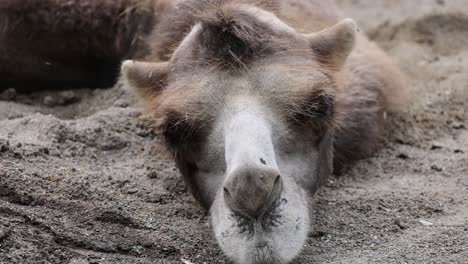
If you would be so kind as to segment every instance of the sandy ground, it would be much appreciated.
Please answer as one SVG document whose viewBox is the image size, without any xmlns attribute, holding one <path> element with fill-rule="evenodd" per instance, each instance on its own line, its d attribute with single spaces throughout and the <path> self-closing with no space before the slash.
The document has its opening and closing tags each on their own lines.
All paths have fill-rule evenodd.
<svg viewBox="0 0 468 264">
<path fill-rule="evenodd" d="M 44 92 L 31 95 L 15 95 L 13 91 L 2 93 L 0 104 L 0 263 L 185 263 L 227 263 L 214 241 L 207 214 L 191 198 L 173 165 L 162 151 L 159 139 L 147 128 L 140 117 L 141 109 L 121 85 L 109 90 L 84 90 L 61 92 Z M 398 116 L 390 116 L 385 148 L 372 157 L 357 164 L 343 176 L 331 178 L 313 201 L 313 228 L 303 252 L 294 263 L 468 263 L 468 133 L 465 114 L 468 95 L 468 5 L 467 0 L 382 0 L 378 1 L 356 0 L 340 0 L 345 13 L 355 18 L 367 33 L 401 63 L 409 78 L 408 86 L 414 96 Z"/>
</svg>

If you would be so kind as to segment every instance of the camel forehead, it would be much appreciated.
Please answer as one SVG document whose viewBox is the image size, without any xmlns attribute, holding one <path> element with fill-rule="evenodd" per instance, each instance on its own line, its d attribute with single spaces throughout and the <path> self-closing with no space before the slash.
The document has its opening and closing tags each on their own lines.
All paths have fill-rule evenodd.
<svg viewBox="0 0 468 264">
<path fill-rule="evenodd" d="M 296 59 L 287 61 L 265 59 L 254 64 L 249 69 L 234 71 L 208 68 L 194 70 L 189 74 L 178 76 L 169 85 L 167 90 L 162 95 L 167 97 L 163 102 L 162 108 L 170 109 L 173 111 L 187 113 L 201 119 L 209 119 L 233 108 L 235 104 L 243 103 L 248 104 L 254 102 L 267 108 L 272 107 L 279 111 L 279 106 L 293 105 L 306 100 L 311 96 L 326 93 L 333 94 L 332 84 L 334 80 L 313 61 Z"/>
</svg>

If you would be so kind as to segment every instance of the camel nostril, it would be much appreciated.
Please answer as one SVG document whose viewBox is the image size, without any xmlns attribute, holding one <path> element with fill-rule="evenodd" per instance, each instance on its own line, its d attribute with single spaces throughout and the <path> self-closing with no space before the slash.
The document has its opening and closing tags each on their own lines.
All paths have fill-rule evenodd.
<svg viewBox="0 0 468 264">
<path fill-rule="evenodd" d="M 279 175 L 277 175 L 275 179 L 274 184 L 276 184 L 281 180 L 281 176 Z"/>
<path fill-rule="evenodd" d="M 273 203 L 281 196 L 281 194 L 283 187 L 282 181 L 280 175 L 277 175 L 273 184 L 270 195 L 270 202 L 274 202 Z"/>
<path fill-rule="evenodd" d="M 273 185 L 272 192 L 281 192 L 282 188 L 282 180 L 280 175 L 277 175 L 274 181 Z"/>
<path fill-rule="evenodd" d="M 232 196 L 230 192 L 227 187 L 223 187 L 223 192 L 224 200 L 228 208 L 235 209 L 235 201 Z"/>
</svg>

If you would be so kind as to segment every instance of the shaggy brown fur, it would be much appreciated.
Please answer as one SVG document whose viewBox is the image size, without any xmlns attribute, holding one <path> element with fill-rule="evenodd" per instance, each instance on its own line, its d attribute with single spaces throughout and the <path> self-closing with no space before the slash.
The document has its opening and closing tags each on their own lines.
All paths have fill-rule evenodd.
<svg viewBox="0 0 468 264">
<path fill-rule="evenodd" d="M 0 90 L 10 86 L 20 89 L 32 89 L 70 86 L 75 87 L 91 86 L 96 87 L 111 86 L 118 76 L 121 59 L 138 57 L 145 53 L 145 48 L 141 39 L 149 33 L 153 26 L 157 22 L 158 12 L 165 12 L 165 1 L 139 0 L 1 0 L 0 8 Z"/>
</svg>

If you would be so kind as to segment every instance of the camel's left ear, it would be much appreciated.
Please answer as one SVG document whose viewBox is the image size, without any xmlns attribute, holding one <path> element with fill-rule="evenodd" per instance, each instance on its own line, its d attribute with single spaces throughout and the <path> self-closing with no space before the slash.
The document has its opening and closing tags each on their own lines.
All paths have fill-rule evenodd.
<svg viewBox="0 0 468 264">
<path fill-rule="evenodd" d="M 356 23 L 351 19 L 343 19 L 335 25 L 318 32 L 305 35 L 309 42 L 312 50 L 318 57 L 320 61 L 334 69 L 338 70 L 342 67 L 353 48 L 358 30 Z"/>
<path fill-rule="evenodd" d="M 123 62 L 121 69 L 122 76 L 135 91 L 143 97 L 147 97 L 162 90 L 166 84 L 167 78 L 169 73 L 171 69 L 169 62 L 143 62 L 137 61 L 127 60 Z"/>
</svg>

